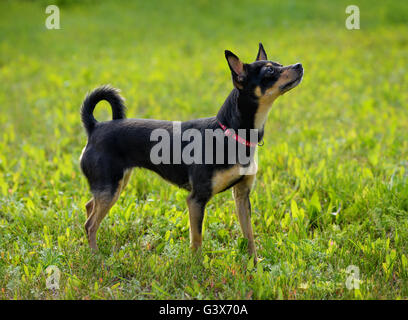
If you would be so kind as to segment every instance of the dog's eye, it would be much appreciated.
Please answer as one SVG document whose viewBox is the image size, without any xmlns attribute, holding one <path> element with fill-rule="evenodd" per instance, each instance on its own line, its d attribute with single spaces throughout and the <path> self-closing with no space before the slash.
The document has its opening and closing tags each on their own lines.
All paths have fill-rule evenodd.
<svg viewBox="0 0 408 320">
<path fill-rule="evenodd" d="M 265 72 L 265 76 L 268 76 L 266 77 L 273 75 L 274 73 L 274 69 L 272 67 L 268 66 L 267 68 L 266 66 Z"/>
</svg>

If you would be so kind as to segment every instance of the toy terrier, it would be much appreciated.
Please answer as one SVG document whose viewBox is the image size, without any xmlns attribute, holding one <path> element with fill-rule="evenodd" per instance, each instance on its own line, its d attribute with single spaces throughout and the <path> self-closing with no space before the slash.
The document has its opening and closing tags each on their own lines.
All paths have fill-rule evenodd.
<svg viewBox="0 0 408 320">
<path fill-rule="evenodd" d="M 256 166 L 253 156 L 245 163 L 238 161 L 220 161 L 212 151 L 220 149 L 224 160 L 230 152 L 229 146 L 234 142 L 238 147 L 231 153 L 237 154 L 239 149 L 246 154 L 252 154 L 259 142 L 263 140 L 265 122 L 272 104 L 276 98 L 294 88 L 301 82 L 303 75 L 303 66 L 299 63 L 287 66 L 268 60 L 266 52 L 260 42 L 256 61 L 249 64 L 244 63 L 234 54 L 226 49 L 225 56 L 232 75 L 233 88 L 216 116 L 180 122 L 177 131 L 172 121 L 145 119 L 126 119 L 124 102 L 117 90 L 109 86 L 99 87 L 87 95 L 81 108 L 81 118 L 88 137 L 88 141 L 80 158 L 81 169 L 87 179 L 93 196 L 86 204 L 87 219 L 85 227 L 90 247 L 97 251 L 96 233 L 101 222 L 115 203 L 128 182 L 133 168 L 145 168 L 153 171 L 169 182 L 189 191 L 187 202 L 190 223 L 189 228 L 191 248 L 196 249 L 202 245 L 202 226 L 206 205 L 213 196 L 233 187 L 233 195 L 236 205 L 236 211 L 243 234 L 248 241 L 248 251 L 256 263 L 257 258 L 251 219 L 251 207 L 249 195 L 255 180 L 255 171 L 250 174 L 243 169 Z M 176 161 L 177 156 L 175 151 L 183 153 L 192 139 L 175 139 L 190 131 L 201 133 L 201 137 L 195 134 L 194 157 L 197 161 Z M 160 155 L 168 161 L 158 162 L 152 158 L 152 152 L 159 140 L 152 138 L 158 131 L 170 134 L 168 140 L 164 141 L 169 153 Z M 93 115 L 96 104 L 102 100 L 108 101 L 112 109 L 112 121 L 97 122 Z M 208 130 L 217 130 L 222 132 L 222 137 L 216 136 L 212 138 L 212 147 L 204 149 L 207 144 L 204 140 Z M 256 141 L 247 141 L 251 130 L 256 130 Z"/>
</svg>

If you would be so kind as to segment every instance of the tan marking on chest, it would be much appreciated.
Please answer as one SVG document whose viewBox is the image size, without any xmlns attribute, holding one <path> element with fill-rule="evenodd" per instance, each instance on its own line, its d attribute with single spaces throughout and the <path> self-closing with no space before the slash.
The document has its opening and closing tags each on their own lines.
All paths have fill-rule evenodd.
<svg viewBox="0 0 408 320">
<path fill-rule="evenodd" d="M 240 178 L 242 174 L 240 170 L 241 166 L 237 164 L 225 170 L 220 170 L 216 172 L 212 179 L 212 194 L 214 195 L 224 190 L 228 187 L 234 182 Z"/>
<path fill-rule="evenodd" d="M 259 98 L 262 96 L 262 92 L 260 86 L 258 86 L 254 89 L 256 90 L 254 91 L 256 96 Z"/>
<path fill-rule="evenodd" d="M 271 88 L 268 89 L 262 94 L 261 90 L 259 86 L 255 89 L 255 93 L 259 98 L 259 106 L 257 111 L 255 115 L 254 124 L 255 129 L 261 129 L 265 123 L 267 118 L 273 102 L 280 94 L 279 87 L 287 82 L 289 78 L 289 71 L 285 70 Z"/>
<path fill-rule="evenodd" d="M 263 96 L 259 98 L 259 104 L 258 109 L 255 115 L 254 122 L 254 128 L 260 130 L 264 126 L 273 102 L 279 95 L 279 90 L 275 87 L 270 88 L 272 89 L 267 90 Z"/>
</svg>

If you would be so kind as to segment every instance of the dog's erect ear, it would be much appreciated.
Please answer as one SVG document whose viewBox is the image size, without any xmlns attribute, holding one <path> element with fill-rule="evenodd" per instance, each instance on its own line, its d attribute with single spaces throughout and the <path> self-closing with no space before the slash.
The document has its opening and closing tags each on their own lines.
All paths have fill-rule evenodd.
<svg viewBox="0 0 408 320">
<path fill-rule="evenodd" d="M 234 84 L 237 88 L 242 89 L 243 87 L 243 82 L 245 78 L 245 74 L 244 65 L 237 56 L 230 51 L 226 50 L 225 51 L 225 56 L 226 58 L 232 74 Z"/>
<path fill-rule="evenodd" d="M 263 47 L 262 43 L 259 43 L 259 48 L 257 56 L 256 61 L 263 60 L 268 60 L 267 57 L 267 55 Z"/>
<path fill-rule="evenodd" d="M 236 55 L 231 52 L 232 51 L 225 50 L 225 56 L 228 62 L 230 68 L 233 74 L 237 76 L 242 75 L 243 75 L 244 71 L 243 64 Z"/>
</svg>

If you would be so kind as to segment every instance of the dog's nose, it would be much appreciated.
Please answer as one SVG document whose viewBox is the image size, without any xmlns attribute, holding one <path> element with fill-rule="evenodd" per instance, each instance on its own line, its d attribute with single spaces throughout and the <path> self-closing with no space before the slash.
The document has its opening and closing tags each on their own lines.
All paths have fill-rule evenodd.
<svg viewBox="0 0 408 320">
<path fill-rule="evenodd" d="M 302 64 L 300 63 L 298 63 L 294 65 L 293 68 L 299 70 L 303 69 Z"/>
</svg>

